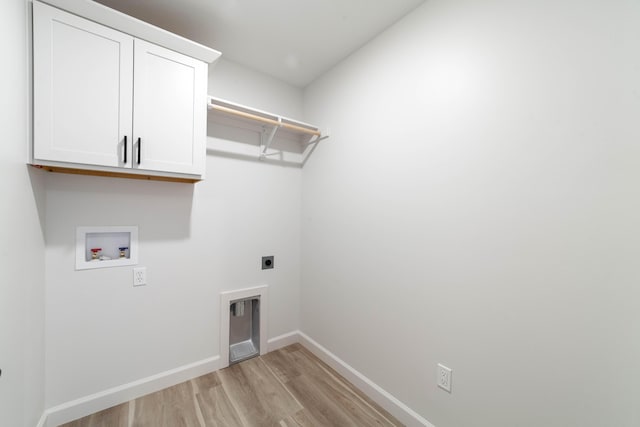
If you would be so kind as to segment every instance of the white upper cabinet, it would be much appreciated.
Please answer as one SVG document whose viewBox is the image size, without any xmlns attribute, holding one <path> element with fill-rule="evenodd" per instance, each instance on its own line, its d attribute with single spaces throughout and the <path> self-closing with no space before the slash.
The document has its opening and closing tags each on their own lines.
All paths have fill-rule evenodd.
<svg viewBox="0 0 640 427">
<path fill-rule="evenodd" d="M 124 138 L 132 139 L 133 69 L 133 38 L 129 36 L 51 7 L 34 2 L 33 44 L 34 48 L 34 159 L 118 167 L 124 164 Z"/>
<path fill-rule="evenodd" d="M 134 167 L 145 170 L 169 171 L 179 173 L 204 173 L 206 146 L 207 65 L 202 62 L 141 40 L 135 40 L 134 102 L 133 113 L 134 118 L 135 156 Z M 197 122 L 206 126 L 196 126 Z"/>
<path fill-rule="evenodd" d="M 46 166 L 50 170 L 101 173 L 108 175 L 159 176 L 199 180 L 204 176 L 206 155 L 207 63 L 143 40 L 39 2 L 33 2 L 34 111 L 33 164 Z"/>
</svg>

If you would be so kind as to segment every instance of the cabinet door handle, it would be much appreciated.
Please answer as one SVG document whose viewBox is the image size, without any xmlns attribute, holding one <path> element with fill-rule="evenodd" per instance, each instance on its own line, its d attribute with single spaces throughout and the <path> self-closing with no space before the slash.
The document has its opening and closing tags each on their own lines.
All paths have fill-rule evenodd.
<svg viewBox="0 0 640 427">
<path fill-rule="evenodd" d="M 137 164 L 139 165 L 141 162 L 141 138 L 139 137 L 137 141 Z"/>
<path fill-rule="evenodd" d="M 124 139 L 124 164 L 128 163 L 127 162 L 127 137 L 125 134 Z"/>
</svg>

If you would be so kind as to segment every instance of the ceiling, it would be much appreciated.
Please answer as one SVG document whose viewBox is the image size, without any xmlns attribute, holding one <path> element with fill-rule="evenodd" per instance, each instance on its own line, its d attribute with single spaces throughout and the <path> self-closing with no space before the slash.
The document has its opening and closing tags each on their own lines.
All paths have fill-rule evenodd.
<svg viewBox="0 0 640 427">
<path fill-rule="evenodd" d="M 134 0 L 94 0 L 100 3 L 222 52 L 223 57 L 262 72 L 299 87 L 305 86 L 402 17 L 420 5 L 425 0 Z"/>
</svg>

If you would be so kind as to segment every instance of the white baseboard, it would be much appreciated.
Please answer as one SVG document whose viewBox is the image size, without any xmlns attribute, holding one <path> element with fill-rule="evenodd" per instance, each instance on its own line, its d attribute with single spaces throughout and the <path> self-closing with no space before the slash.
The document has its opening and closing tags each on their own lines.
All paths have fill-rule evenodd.
<svg viewBox="0 0 640 427">
<path fill-rule="evenodd" d="M 431 423 L 386 391 L 362 374 L 315 341 L 302 332 L 298 332 L 300 337 L 300 343 L 320 359 L 348 380 L 375 402 L 408 427 L 435 427 Z"/>
<path fill-rule="evenodd" d="M 37 427 L 54 427 L 165 388 L 217 370 L 221 368 L 220 356 L 216 356 L 164 372 L 53 407 L 46 410 L 38 423 Z M 268 352 L 296 343 L 300 343 L 320 359 L 352 383 L 371 399 L 408 427 L 435 427 L 431 423 L 362 374 L 305 334 L 299 331 L 293 331 L 288 333 L 269 339 L 266 346 Z"/>
<path fill-rule="evenodd" d="M 37 427 L 46 427 L 47 423 L 47 413 L 45 410 L 41 416 L 36 426 Z"/>
<path fill-rule="evenodd" d="M 274 351 L 292 344 L 299 343 L 300 341 L 300 331 L 294 331 L 269 339 L 267 345 L 267 351 L 269 352 Z"/>
<path fill-rule="evenodd" d="M 71 401 L 48 409 L 44 413 L 38 426 L 54 427 L 128 401 L 180 383 L 199 376 L 218 370 L 220 357 L 215 356 L 129 383 Z"/>
</svg>

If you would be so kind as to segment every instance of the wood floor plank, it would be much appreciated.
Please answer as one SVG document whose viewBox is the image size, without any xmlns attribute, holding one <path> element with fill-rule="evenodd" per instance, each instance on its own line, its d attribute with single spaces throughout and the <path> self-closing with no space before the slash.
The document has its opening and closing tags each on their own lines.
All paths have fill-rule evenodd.
<svg viewBox="0 0 640 427">
<path fill-rule="evenodd" d="M 343 426 L 358 425 L 352 423 L 350 417 L 346 416 L 333 399 L 323 394 L 320 388 L 306 375 L 301 375 L 287 383 L 288 388 L 302 404 L 307 412 L 307 418 L 311 420 L 312 425 L 321 426 Z"/>
<path fill-rule="evenodd" d="M 271 372 L 260 358 L 253 358 L 218 372 L 222 384 L 245 425 L 252 426 L 265 426 L 278 425 L 281 420 L 297 412 L 302 408 Z"/>
<path fill-rule="evenodd" d="M 191 383 L 188 381 L 139 398 L 134 401 L 135 406 L 132 427 L 201 427 L 201 423 L 198 419 L 194 398 L 194 393 Z"/>
<path fill-rule="evenodd" d="M 129 423 L 129 402 L 128 402 L 107 409 L 77 420 L 65 424 L 59 427 L 128 427 Z"/>
<path fill-rule="evenodd" d="M 295 343 L 279 349 L 285 352 L 290 352 L 297 351 L 304 348 L 301 343 Z"/>
<path fill-rule="evenodd" d="M 282 427 L 314 427 L 318 424 L 314 424 L 306 409 L 302 409 L 295 414 L 283 420 L 281 420 L 280 425 Z"/>
<path fill-rule="evenodd" d="M 314 416 L 321 417 L 312 405 L 322 399 L 327 399 L 321 402 L 320 408 L 331 407 L 331 412 L 336 417 L 340 414 L 340 419 L 328 420 L 333 423 L 342 423 L 344 418 L 350 420 L 351 425 L 372 425 L 391 426 L 396 425 L 396 420 L 369 399 L 364 399 L 362 394 L 345 379 L 340 375 L 321 361 L 306 349 L 302 348 L 297 351 L 287 353 L 284 357 L 289 359 L 289 364 L 298 367 L 303 374 L 285 385 L 289 388 L 296 391 L 294 395 Z M 313 397 L 309 399 L 304 393 L 312 393 Z"/>
<path fill-rule="evenodd" d="M 197 401 L 204 419 L 205 427 L 242 427 L 243 425 L 240 417 L 236 409 L 229 398 L 223 387 L 221 385 L 201 391 L 196 394 Z"/>
<path fill-rule="evenodd" d="M 399 422 L 312 353 L 298 343 L 188 381 L 66 424 L 62 427 L 258 427 L 373 426 L 403 426 Z"/>
<path fill-rule="evenodd" d="M 195 386 L 196 392 L 209 390 L 216 387 L 221 385 L 221 383 L 217 372 L 214 372 L 198 377 L 192 380 Z"/>
<path fill-rule="evenodd" d="M 361 391 L 354 386 L 347 380 L 332 369 L 324 364 L 323 362 L 319 361 L 324 367 L 324 369 L 331 371 L 333 376 L 337 377 L 341 385 L 348 387 L 352 395 L 348 398 L 350 400 L 356 401 L 356 395 L 362 404 L 361 407 L 364 411 L 373 411 L 379 416 L 385 419 L 388 423 L 388 425 L 401 425 L 397 419 L 387 411 L 376 403 Z"/>
<path fill-rule="evenodd" d="M 267 364 L 272 371 L 278 378 L 281 382 L 285 383 L 294 378 L 300 375 L 300 372 L 295 365 L 291 363 L 291 359 L 287 355 L 291 352 L 284 349 L 280 349 L 269 353 L 261 357 L 263 361 Z"/>
</svg>

